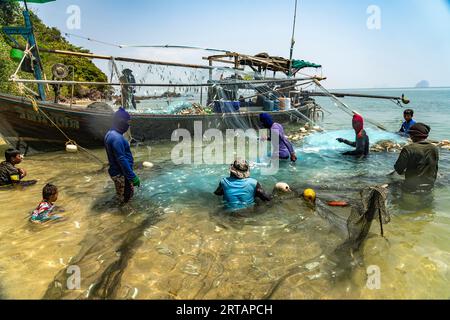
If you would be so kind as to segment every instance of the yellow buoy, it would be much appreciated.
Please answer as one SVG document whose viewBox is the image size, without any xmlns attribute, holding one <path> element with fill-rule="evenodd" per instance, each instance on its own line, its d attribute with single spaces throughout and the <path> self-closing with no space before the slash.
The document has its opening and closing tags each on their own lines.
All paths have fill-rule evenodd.
<svg viewBox="0 0 450 320">
<path fill-rule="evenodd" d="M 315 202 L 316 198 L 316 194 L 314 190 L 312 189 L 306 189 L 303 194 L 304 199 L 312 202 Z"/>
</svg>

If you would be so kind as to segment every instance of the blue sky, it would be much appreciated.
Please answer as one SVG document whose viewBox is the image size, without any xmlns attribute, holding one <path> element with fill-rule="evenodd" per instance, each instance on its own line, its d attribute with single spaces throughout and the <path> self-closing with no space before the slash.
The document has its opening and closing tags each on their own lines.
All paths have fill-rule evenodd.
<svg viewBox="0 0 450 320">
<path fill-rule="evenodd" d="M 432 86 L 450 86 L 450 0 L 299 0 L 298 20 L 296 30 L 295 57 L 323 64 L 323 74 L 328 77 L 326 85 L 333 88 L 411 87 L 421 80 L 428 80 Z M 292 28 L 294 0 L 230 0 L 224 1 L 208 0 L 130 0 L 126 1 L 110 0 L 58 0 L 52 3 L 31 6 L 48 25 L 57 27 L 63 32 L 78 34 L 109 42 L 124 44 L 170 44 L 220 48 L 251 54 L 262 52 L 288 57 Z M 189 50 L 157 49 L 122 49 L 105 46 L 75 38 L 69 38 L 72 43 L 87 48 L 96 53 L 202 63 L 201 57 L 208 53 Z M 69 16 L 66 11 L 70 5 L 78 5 L 81 10 L 81 30 L 68 30 L 66 23 Z M 371 5 L 377 5 L 381 11 L 381 30 L 369 30 L 366 23 L 369 17 L 366 9 Z"/>
</svg>

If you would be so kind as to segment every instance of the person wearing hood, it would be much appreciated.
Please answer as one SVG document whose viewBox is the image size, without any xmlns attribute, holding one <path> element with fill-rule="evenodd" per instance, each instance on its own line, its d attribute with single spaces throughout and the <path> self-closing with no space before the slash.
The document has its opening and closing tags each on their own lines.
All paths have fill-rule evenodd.
<svg viewBox="0 0 450 320">
<path fill-rule="evenodd" d="M 127 203 L 133 197 L 134 191 L 134 187 L 140 187 L 140 182 L 139 178 L 133 171 L 134 160 L 131 152 L 130 145 L 123 135 L 127 132 L 130 126 L 129 124 L 131 117 L 127 111 L 121 107 L 113 116 L 113 125 L 110 131 L 107 132 L 104 141 L 109 163 L 109 174 L 115 185 L 117 195 L 121 203 Z"/>
<path fill-rule="evenodd" d="M 405 181 L 403 185 L 406 190 L 414 191 L 419 190 L 431 190 L 434 186 L 437 177 L 439 157 L 439 151 L 437 147 L 427 140 L 431 129 L 428 125 L 421 123 L 417 123 L 409 129 L 409 135 L 413 142 L 403 148 L 397 161 L 394 167 L 396 172 L 400 175 L 405 174 Z"/>
<path fill-rule="evenodd" d="M 369 138 L 367 134 L 364 129 L 364 120 L 362 116 L 358 114 L 354 114 L 352 122 L 353 128 L 356 134 L 356 138 L 355 143 L 342 138 L 337 139 L 340 143 L 344 143 L 348 145 L 357 148 L 353 151 L 349 151 L 344 153 L 343 155 L 355 156 L 360 157 L 369 155 Z"/>
<path fill-rule="evenodd" d="M 226 203 L 227 208 L 233 210 L 238 210 L 250 207 L 255 204 L 255 198 L 259 198 L 264 201 L 271 201 L 271 196 L 266 193 L 256 179 L 250 178 L 250 171 L 248 162 L 244 160 L 236 160 L 230 167 L 230 176 L 221 180 L 218 187 L 214 193 L 216 196 L 223 196 L 223 198 Z"/>
<path fill-rule="evenodd" d="M 267 113 L 261 113 L 260 116 L 260 120 L 264 128 L 269 130 L 269 140 L 271 140 L 272 133 L 276 133 L 279 138 L 278 150 L 273 150 L 273 156 L 283 160 L 287 160 L 289 159 L 293 162 L 297 162 L 297 157 L 294 149 L 292 145 L 287 138 L 285 134 L 284 129 L 282 125 L 274 122 L 272 116 Z"/>
</svg>

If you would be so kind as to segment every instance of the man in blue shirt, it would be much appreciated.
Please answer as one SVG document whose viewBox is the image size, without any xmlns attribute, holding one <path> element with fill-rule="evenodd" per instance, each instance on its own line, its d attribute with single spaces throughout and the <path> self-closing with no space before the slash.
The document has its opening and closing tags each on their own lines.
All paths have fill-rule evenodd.
<svg viewBox="0 0 450 320">
<path fill-rule="evenodd" d="M 133 171 L 134 160 L 131 152 L 129 142 L 122 136 L 128 131 L 131 118 L 130 114 L 121 107 L 114 115 L 113 120 L 113 125 L 110 131 L 106 135 L 104 141 L 109 163 L 109 169 L 108 171 L 115 185 L 117 196 L 121 203 L 127 203 L 133 197 L 134 191 L 134 186 L 139 187 L 140 183 L 139 177 Z"/>
<path fill-rule="evenodd" d="M 230 166 L 230 177 L 221 179 L 219 186 L 215 192 L 216 195 L 223 197 L 228 209 L 235 210 L 243 209 L 254 205 L 256 196 L 257 197 L 264 201 L 271 201 L 271 196 L 265 193 L 260 184 L 254 179 L 250 178 L 250 172 L 248 163 L 243 160 L 237 160 Z"/>
<path fill-rule="evenodd" d="M 409 137 L 409 131 L 411 127 L 417 123 L 413 118 L 414 114 L 414 111 L 410 109 L 408 109 L 404 111 L 404 117 L 405 121 L 402 125 L 401 129 L 400 129 L 399 133 L 404 136 Z"/>
</svg>

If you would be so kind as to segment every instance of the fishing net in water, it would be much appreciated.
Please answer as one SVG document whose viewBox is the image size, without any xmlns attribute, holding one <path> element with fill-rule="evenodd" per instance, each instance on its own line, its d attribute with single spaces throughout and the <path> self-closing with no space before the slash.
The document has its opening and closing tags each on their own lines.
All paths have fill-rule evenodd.
<svg viewBox="0 0 450 320">
<path fill-rule="evenodd" d="M 326 215 L 326 217 L 332 224 L 337 226 L 341 230 L 343 230 L 346 238 L 344 242 L 336 248 L 333 252 L 328 255 L 329 261 L 332 263 L 335 270 L 346 271 L 350 271 L 352 265 L 356 258 L 355 254 L 359 252 L 363 243 L 367 239 L 373 220 L 379 220 L 381 231 L 381 235 L 384 236 L 383 225 L 390 222 L 390 215 L 386 207 L 386 203 L 388 194 L 388 189 L 384 186 L 374 186 L 365 188 L 360 191 L 360 199 L 352 203 L 351 207 L 351 211 L 346 221 L 339 216 L 328 209 L 325 213 L 323 208 L 319 208 L 318 211 L 321 216 Z M 345 221 L 345 224 L 341 223 Z"/>
</svg>

